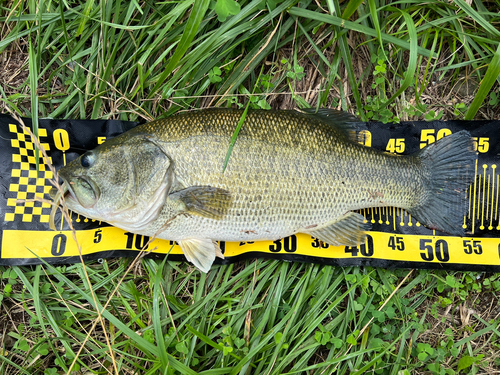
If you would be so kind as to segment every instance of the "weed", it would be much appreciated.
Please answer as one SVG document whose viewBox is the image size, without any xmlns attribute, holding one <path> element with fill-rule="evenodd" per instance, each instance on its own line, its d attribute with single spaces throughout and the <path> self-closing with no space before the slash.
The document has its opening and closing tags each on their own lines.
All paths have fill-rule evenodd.
<svg viewBox="0 0 500 375">
<path fill-rule="evenodd" d="M 222 106 L 261 108 L 333 107 L 359 114 L 360 119 L 377 121 L 467 119 L 498 116 L 499 31 L 495 27 L 500 20 L 494 2 L 437 1 L 392 3 L 381 1 L 259 1 L 209 0 L 177 2 L 137 2 L 51 1 L 5 2 L 0 8 L 0 107 L 24 116 L 62 118 L 100 118 L 134 120 L 160 118 L 187 109 Z M 198 372 L 271 374 L 294 373 L 456 374 L 498 371 L 500 340 L 498 326 L 500 276 L 468 272 L 415 271 L 333 267 L 283 262 L 260 259 L 212 269 L 207 275 L 194 271 L 189 265 L 144 259 L 133 273 L 127 272 L 130 261 L 125 258 L 64 266 L 0 267 L 1 334 L 0 373 L 13 374 L 99 373 L 194 374 Z M 471 76 L 479 83 L 470 97 L 451 88 L 463 77 Z M 96 325 L 100 311 L 105 324 Z"/>
</svg>

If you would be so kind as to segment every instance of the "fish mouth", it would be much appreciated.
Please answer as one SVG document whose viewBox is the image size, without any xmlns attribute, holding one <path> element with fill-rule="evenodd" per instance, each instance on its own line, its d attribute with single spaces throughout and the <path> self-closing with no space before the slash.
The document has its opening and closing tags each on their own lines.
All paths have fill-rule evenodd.
<svg viewBox="0 0 500 375">
<path fill-rule="evenodd" d="M 79 205 L 85 209 L 92 208 L 99 199 L 100 192 L 97 186 L 90 180 L 81 176 L 76 176 L 69 180 L 61 176 L 63 183 L 57 187 L 53 187 L 49 192 L 50 196 L 54 201 L 51 213 L 49 219 L 49 227 L 54 230 L 56 230 L 54 221 L 56 212 L 60 206 L 64 206 L 63 201 L 67 203 L 66 205 L 71 209 L 76 206 Z M 79 195 L 75 193 L 75 187 L 81 192 L 79 199 Z"/>
<path fill-rule="evenodd" d="M 63 179 L 63 183 L 61 184 L 57 187 L 52 187 L 50 191 L 49 190 L 49 195 L 54 202 L 55 206 L 56 204 L 57 206 L 62 199 L 67 200 L 71 200 L 75 202 L 79 202 L 72 188 L 71 187 L 71 183 L 70 183 Z"/>
<path fill-rule="evenodd" d="M 98 188 L 91 179 L 79 176 L 75 178 L 75 180 L 68 183 L 68 188 L 70 200 L 72 198 L 78 202 L 81 206 L 87 209 L 93 207 L 99 198 L 100 192 Z M 87 196 L 83 194 L 75 194 L 75 186 L 80 192 L 84 191 L 87 193 L 92 193 Z"/>
</svg>

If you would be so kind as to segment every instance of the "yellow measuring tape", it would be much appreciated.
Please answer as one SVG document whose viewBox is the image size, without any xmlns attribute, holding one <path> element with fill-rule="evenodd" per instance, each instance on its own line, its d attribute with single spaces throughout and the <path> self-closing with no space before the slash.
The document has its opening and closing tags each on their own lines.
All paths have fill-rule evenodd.
<svg viewBox="0 0 500 375">
<path fill-rule="evenodd" d="M 441 236 L 423 227 L 403 210 L 389 207 L 367 209 L 360 211 L 373 226 L 365 244 L 357 247 L 329 246 L 306 234 L 299 234 L 275 241 L 219 243 L 227 262 L 245 258 L 268 257 L 292 261 L 305 261 L 328 264 L 460 269 L 500 271 L 500 221 L 499 208 L 500 175 L 495 171 L 500 160 L 500 142 L 495 140 L 496 130 L 500 124 L 493 122 L 481 122 L 475 129 L 456 122 L 433 123 L 431 130 L 428 123 L 404 123 L 394 130 L 383 124 L 367 124 L 368 129 L 360 132 L 363 144 L 394 153 L 412 153 L 432 142 L 465 127 L 474 137 L 479 158 L 476 168 L 476 179 L 469 189 L 469 201 L 463 223 L 467 237 Z M 79 261 L 79 250 L 66 223 L 61 223 L 61 231 L 49 231 L 48 226 L 51 204 L 38 201 L 39 197 L 47 200 L 52 174 L 42 159 L 39 159 L 39 172 L 36 171 L 35 147 L 30 138 L 9 116 L 0 116 L 0 153 L 7 162 L 0 166 L 0 175 L 3 181 L 8 181 L 0 198 L 0 216 L 2 220 L 0 265 L 40 263 L 38 257 L 50 263 Z M 175 260 L 183 259 L 180 247 L 171 241 L 155 240 L 98 223 L 73 213 L 72 220 L 83 256 L 90 258 L 114 256 L 134 256 L 140 251 L 169 256 Z M 40 141 L 51 158 L 50 162 L 59 167 L 78 155 L 72 150 L 76 147 L 80 153 L 131 127 L 130 123 L 100 120 L 86 121 L 73 121 L 41 120 L 39 132 Z M 72 134 L 83 127 L 88 130 L 83 134 Z"/>
<path fill-rule="evenodd" d="M 378 259 L 397 262 L 406 262 L 475 265 L 493 265 L 500 266 L 500 240 L 495 238 L 471 238 L 393 234 L 381 232 L 370 232 L 364 245 L 357 247 L 329 246 L 306 234 L 298 234 L 277 241 L 235 242 L 221 243 L 224 254 L 228 258 L 240 256 L 250 252 L 264 256 L 274 254 L 290 254 L 314 258 L 335 259 Z M 37 259 L 37 257 L 48 259 L 72 257 L 79 257 L 79 250 L 71 231 L 49 232 L 12 230 L 3 232 L 2 249 L 2 259 Z M 77 240 L 82 249 L 82 254 L 87 255 L 118 250 L 129 251 L 132 257 L 136 251 L 151 251 L 160 254 L 183 255 L 180 247 L 172 241 L 160 240 L 156 239 L 150 242 L 148 237 L 127 232 L 114 227 L 105 227 L 93 230 L 76 231 Z"/>
</svg>

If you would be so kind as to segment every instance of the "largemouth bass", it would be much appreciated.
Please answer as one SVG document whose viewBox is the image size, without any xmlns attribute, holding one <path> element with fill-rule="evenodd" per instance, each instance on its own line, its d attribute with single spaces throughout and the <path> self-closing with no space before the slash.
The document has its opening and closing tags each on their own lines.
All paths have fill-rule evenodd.
<svg viewBox="0 0 500 375">
<path fill-rule="evenodd" d="M 223 257 L 215 241 L 241 241 L 274 240 L 300 232 L 309 234 L 328 244 L 354 246 L 363 243 L 370 226 L 362 215 L 352 211 L 372 207 L 393 206 L 405 209 L 426 227 L 459 236 L 463 235 L 462 224 L 467 190 L 473 178 L 476 156 L 469 132 L 462 131 L 446 137 L 410 156 L 398 156 L 366 147 L 353 140 L 353 125 L 359 120 L 346 113 L 324 109 L 317 113 L 292 111 L 248 111 L 225 171 L 223 167 L 230 141 L 243 112 L 229 109 L 212 109 L 185 113 L 141 125 L 89 151 L 59 170 L 65 200 L 69 209 L 89 218 L 106 222 L 128 231 L 153 237 L 177 241 L 187 259 L 204 272 L 208 272 L 216 256 Z M 57 203 L 63 197 L 54 190 L 51 195 Z"/>
</svg>

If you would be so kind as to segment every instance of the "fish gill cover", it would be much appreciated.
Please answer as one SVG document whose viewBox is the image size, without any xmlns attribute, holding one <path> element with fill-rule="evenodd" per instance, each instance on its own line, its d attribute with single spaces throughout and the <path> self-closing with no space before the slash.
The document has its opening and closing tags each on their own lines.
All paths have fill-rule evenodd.
<svg viewBox="0 0 500 375">
<path fill-rule="evenodd" d="M 364 209 L 360 212 L 372 226 L 365 244 L 356 247 L 330 246 L 307 234 L 299 234 L 275 241 L 241 242 L 219 243 L 226 259 L 217 259 L 216 264 L 226 264 L 245 259 L 260 257 L 343 266 L 361 266 L 466 270 L 500 272 L 500 174 L 495 170 L 500 162 L 500 143 L 498 139 L 498 121 L 435 121 L 431 122 L 403 122 L 399 124 L 366 123 L 365 129 L 359 132 L 359 140 L 367 146 L 399 154 L 412 154 L 429 144 L 443 137 L 462 130 L 471 132 L 479 158 L 475 167 L 476 178 L 468 190 L 468 200 L 462 225 L 466 233 L 464 237 L 457 237 L 425 228 L 402 209 L 390 207 Z M 43 261 L 51 263 L 72 263 L 80 261 L 79 252 L 68 224 L 60 214 L 56 223 L 57 231 L 49 230 L 50 204 L 36 199 L 48 199 L 53 175 L 40 154 L 38 174 L 36 168 L 35 147 L 30 137 L 11 116 L 0 115 L 0 150 L 2 162 L 0 166 L 0 216 L 2 225 L 0 233 L 0 265 L 18 265 L 37 264 Z M 175 242 L 156 239 L 150 242 L 148 237 L 128 232 L 72 213 L 71 218 L 85 260 L 108 257 L 136 256 L 139 251 L 147 251 L 149 256 L 181 261 L 185 259 L 180 248 Z M 46 120 L 40 120 L 39 133 L 40 142 L 47 152 L 51 162 L 58 169 L 99 144 L 134 127 L 136 123 L 113 120 Z M 27 126 L 31 125 L 29 118 L 24 120 Z"/>
</svg>

